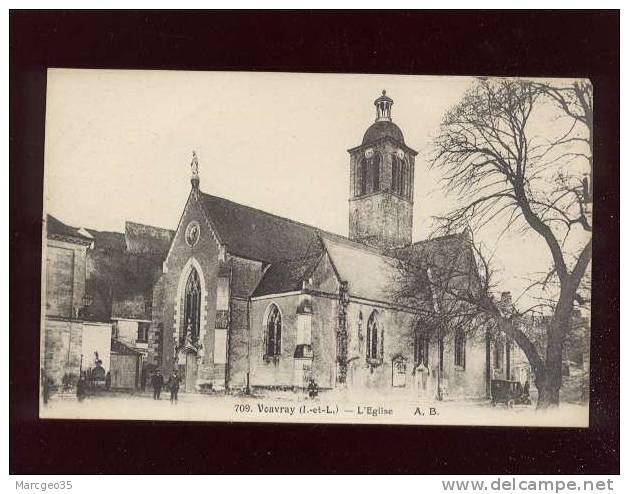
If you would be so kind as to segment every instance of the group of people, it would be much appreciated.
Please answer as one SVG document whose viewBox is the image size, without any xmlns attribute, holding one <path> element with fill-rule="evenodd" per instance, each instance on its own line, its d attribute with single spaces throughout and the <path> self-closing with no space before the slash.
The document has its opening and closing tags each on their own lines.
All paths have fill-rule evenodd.
<svg viewBox="0 0 629 494">
<path fill-rule="evenodd" d="M 178 401 L 178 393 L 181 381 L 181 379 L 177 370 L 174 369 L 167 382 L 164 381 L 161 371 L 157 369 L 151 378 L 151 384 L 153 388 L 153 399 L 160 400 L 161 391 L 164 386 L 170 391 L 170 400 L 172 404 Z"/>
</svg>

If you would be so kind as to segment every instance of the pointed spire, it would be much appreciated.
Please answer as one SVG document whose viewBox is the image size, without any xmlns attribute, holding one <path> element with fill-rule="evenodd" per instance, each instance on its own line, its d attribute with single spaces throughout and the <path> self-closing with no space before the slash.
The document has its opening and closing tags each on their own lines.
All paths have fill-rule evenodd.
<svg viewBox="0 0 629 494">
<path fill-rule="evenodd" d="M 198 171 L 199 165 L 197 156 L 196 151 L 193 150 L 192 153 L 193 156 L 191 164 L 191 184 L 194 189 L 198 189 L 200 181 Z"/>
<path fill-rule="evenodd" d="M 376 122 L 385 121 L 392 121 L 391 116 L 391 108 L 393 104 L 393 101 L 390 97 L 386 96 L 386 90 L 382 89 L 382 95 L 373 102 L 376 107 Z"/>
</svg>

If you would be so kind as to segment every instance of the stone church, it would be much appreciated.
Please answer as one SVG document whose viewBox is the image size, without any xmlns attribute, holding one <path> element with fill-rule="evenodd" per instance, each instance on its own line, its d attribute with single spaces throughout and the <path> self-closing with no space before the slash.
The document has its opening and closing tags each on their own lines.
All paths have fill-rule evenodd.
<svg viewBox="0 0 629 494">
<path fill-rule="evenodd" d="M 114 323 L 113 341 L 121 339 L 120 330 L 130 321 L 136 321 L 133 332 L 142 325 L 142 349 L 127 341 L 129 349 L 143 353 L 140 366 L 147 372 L 159 367 L 165 373 L 178 368 L 187 391 L 257 388 L 286 389 L 304 388 L 312 378 L 322 390 L 342 387 L 379 391 L 412 390 L 416 368 L 437 379 L 451 397 L 486 397 L 493 368 L 491 342 L 458 334 L 441 339 L 418 324 L 418 310 L 434 310 L 434 294 L 428 293 L 422 307 L 403 305 L 393 294 L 395 251 L 428 247 L 435 250 L 465 245 L 465 233 L 412 243 L 415 164 L 416 151 L 406 144 L 402 131 L 391 119 L 393 100 L 383 92 L 375 101 L 376 117 L 358 145 L 349 149 L 348 169 L 350 181 L 347 237 L 329 232 L 203 192 L 196 154 L 193 158 L 190 194 L 175 231 L 169 231 L 130 223 L 124 235 L 83 229 L 72 229 L 88 259 L 98 253 L 115 272 L 124 266 L 131 274 L 118 279 L 102 316 L 95 316 L 98 285 L 105 283 L 94 260 L 86 284 L 90 306 L 70 317 Z M 104 254 L 103 245 L 114 238 L 120 247 Z M 112 268 L 111 252 L 125 260 Z"/>
</svg>

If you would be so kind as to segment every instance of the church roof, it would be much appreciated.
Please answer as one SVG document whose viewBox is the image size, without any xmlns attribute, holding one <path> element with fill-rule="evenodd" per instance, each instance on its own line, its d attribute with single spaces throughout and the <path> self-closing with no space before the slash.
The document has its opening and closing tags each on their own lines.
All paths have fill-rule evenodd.
<svg viewBox="0 0 629 494">
<path fill-rule="evenodd" d="M 202 203 L 221 241 L 231 254 L 261 261 L 270 264 L 252 296 L 259 296 L 302 289 L 302 283 L 309 278 L 326 250 L 342 279 L 349 282 L 350 294 L 371 300 L 390 301 L 388 285 L 396 259 L 381 254 L 374 248 L 333 233 L 221 198 L 200 192 Z"/>
<path fill-rule="evenodd" d="M 349 293 L 352 296 L 365 299 L 390 303 L 396 303 L 394 285 L 399 276 L 399 271 L 397 267 L 397 259 L 376 252 L 353 242 L 345 241 L 340 241 L 336 239 L 322 239 L 325 247 L 342 281 L 347 281 Z"/>
<path fill-rule="evenodd" d="M 403 144 L 405 143 L 403 134 L 400 128 L 394 123 L 390 121 L 378 121 L 371 125 L 367 130 L 364 135 L 362 143 L 363 145 L 371 142 L 374 142 L 384 137 L 390 137 Z"/>
<path fill-rule="evenodd" d="M 324 253 L 320 252 L 315 255 L 303 259 L 273 263 L 269 267 L 252 295 L 253 297 L 271 294 L 275 294 L 302 289 L 302 284 L 304 280 L 308 279 L 316 267 Z"/>
<path fill-rule="evenodd" d="M 341 280 L 347 281 L 350 295 L 359 298 L 396 304 L 393 285 L 400 275 L 397 265 L 399 252 L 439 252 L 460 244 L 461 235 L 452 235 L 415 243 L 405 248 L 387 253 L 383 253 L 374 248 L 330 232 L 199 191 L 201 201 L 219 238 L 230 254 L 261 261 L 270 264 L 253 293 L 254 297 L 300 290 L 304 283 L 312 274 L 322 257 L 327 252 Z"/>
<path fill-rule="evenodd" d="M 320 249 L 319 242 L 319 236 L 343 238 L 338 235 L 318 229 L 314 227 L 221 198 L 200 192 L 202 203 L 222 243 L 224 243 L 231 254 L 268 263 L 274 263 L 308 258 Z"/>
<path fill-rule="evenodd" d="M 470 238 L 468 232 L 464 232 L 435 237 L 416 242 L 408 246 L 396 249 L 390 253 L 394 256 L 404 258 L 410 256 L 422 261 L 427 262 L 435 267 L 445 266 L 460 255 L 463 250 L 470 250 Z"/>
</svg>

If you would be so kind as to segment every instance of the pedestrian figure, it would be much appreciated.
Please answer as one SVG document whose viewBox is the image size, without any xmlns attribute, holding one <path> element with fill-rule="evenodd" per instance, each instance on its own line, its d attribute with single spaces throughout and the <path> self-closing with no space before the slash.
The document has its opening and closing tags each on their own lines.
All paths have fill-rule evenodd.
<svg viewBox="0 0 629 494">
<path fill-rule="evenodd" d="M 111 374 L 109 370 L 106 374 L 105 379 L 105 387 L 107 391 L 109 391 L 111 387 Z"/>
<path fill-rule="evenodd" d="M 318 386 L 314 379 L 311 379 L 309 384 L 308 387 L 308 393 L 310 398 L 313 399 L 318 396 Z"/>
<path fill-rule="evenodd" d="M 42 382 L 43 390 L 43 400 L 44 404 L 47 404 L 50 394 L 51 382 L 49 378 L 44 374 L 42 374 L 43 378 L 43 384 Z"/>
<path fill-rule="evenodd" d="M 178 374 L 177 370 L 173 370 L 168 382 L 168 387 L 170 391 L 170 399 L 171 403 L 178 402 L 178 393 L 181 380 Z"/>
<path fill-rule="evenodd" d="M 522 398 L 522 402 L 527 405 L 531 405 L 530 392 L 530 385 L 528 381 L 527 379 L 523 387 Z"/>
<path fill-rule="evenodd" d="M 78 381 L 76 387 L 76 392 L 78 401 L 83 401 L 86 395 L 86 388 L 87 384 L 85 378 L 81 376 Z"/>
<path fill-rule="evenodd" d="M 429 372 L 428 368 L 424 366 L 423 361 L 414 366 L 412 373 L 414 380 L 414 386 L 417 391 L 419 398 L 424 398 L 426 394 L 427 388 L 427 381 Z"/>
<path fill-rule="evenodd" d="M 153 399 L 158 400 L 160 399 L 161 391 L 164 384 L 164 380 L 160 370 L 158 368 L 153 375 L 151 379 L 151 383 L 153 388 Z"/>
</svg>

